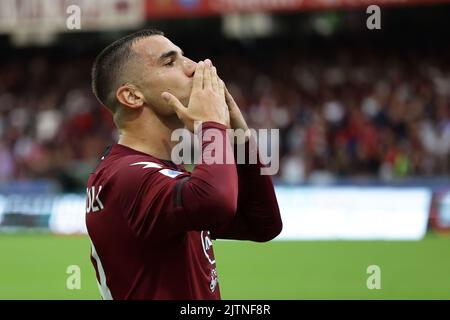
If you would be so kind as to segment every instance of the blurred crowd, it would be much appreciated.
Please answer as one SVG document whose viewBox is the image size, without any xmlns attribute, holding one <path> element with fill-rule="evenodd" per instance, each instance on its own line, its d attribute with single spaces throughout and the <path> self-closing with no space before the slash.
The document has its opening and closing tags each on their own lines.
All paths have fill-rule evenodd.
<svg viewBox="0 0 450 320">
<path fill-rule="evenodd" d="M 286 183 L 296 183 L 333 180 L 351 177 L 364 177 L 388 180 L 414 176 L 448 176 L 450 172 L 450 66 L 448 58 L 450 52 L 413 50 L 403 52 L 379 49 L 337 48 L 331 51 L 276 50 L 243 54 L 225 53 L 212 59 L 246 117 L 251 127 L 280 129 L 280 170 L 275 180 Z M 59 56 L 45 54 L 4 59 L 0 64 L 0 181 L 48 179 L 57 181 L 65 191 L 82 191 L 88 175 L 97 162 L 104 148 L 115 141 L 117 135 L 109 112 L 98 104 L 90 90 L 90 69 L 93 57 L 76 57 L 63 59 Z"/>
</svg>

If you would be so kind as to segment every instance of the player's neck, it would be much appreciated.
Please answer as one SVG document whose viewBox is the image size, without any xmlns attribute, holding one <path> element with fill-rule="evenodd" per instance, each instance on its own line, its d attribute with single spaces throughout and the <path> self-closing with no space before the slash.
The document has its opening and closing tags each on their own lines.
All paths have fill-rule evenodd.
<svg viewBox="0 0 450 320">
<path fill-rule="evenodd" d="M 153 114 L 151 117 L 140 117 L 124 125 L 119 131 L 120 135 L 118 143 L 126 146 L 138 151 L 145 153 L 162 160 L 170 160 L 172 148 L 179 142 L 175 141 L 171 141 L 171 135 L 174 129 L 183 127 L 183 125 L 176 115 L 169 117 L 158 117 Z"/>
</svg>

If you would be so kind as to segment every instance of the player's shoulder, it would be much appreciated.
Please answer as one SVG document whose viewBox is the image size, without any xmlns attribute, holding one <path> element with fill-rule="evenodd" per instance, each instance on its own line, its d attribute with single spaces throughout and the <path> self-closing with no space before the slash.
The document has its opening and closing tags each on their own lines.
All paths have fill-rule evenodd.
<svg viewBox="0 0 450 320">
<path fill-rule="evenodd" d="M 140 152 L 118 144 L 114 144 L 111 148 L 110 152 L 103 156 L 102 162 L 99 167 L 100 171 L 108 175 L 112 178 L 122 180 L 129 180 L 146 179 L 154 175 L 159 176 L 161 175 L 166 177 L 173 178 L 183 175 L 190 174 L 180 168 L 172 166 L 165 162 L 149 155 Z"/>
</svg>

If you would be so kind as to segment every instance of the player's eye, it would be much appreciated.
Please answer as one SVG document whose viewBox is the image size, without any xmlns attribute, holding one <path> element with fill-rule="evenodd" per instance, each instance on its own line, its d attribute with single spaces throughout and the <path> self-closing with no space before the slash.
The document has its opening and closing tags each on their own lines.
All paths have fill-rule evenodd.
<svg viewBox="0 0 450 320">
<path fill-rule="evenodd" d="M 175 61 L 174 60 L 170 60 L 170 61 L 164 64 L 164 66 L 172 67 L 173 66 Z"/>
</svg>

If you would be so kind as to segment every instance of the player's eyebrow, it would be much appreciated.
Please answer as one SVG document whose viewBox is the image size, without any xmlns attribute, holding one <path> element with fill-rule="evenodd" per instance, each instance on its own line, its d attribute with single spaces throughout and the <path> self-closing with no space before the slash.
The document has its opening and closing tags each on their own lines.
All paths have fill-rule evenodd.
<svg viewBox="0 0 450 320">
<path fill-rule="evenodd" d="M 165 60 L 167 58 L 171 57 L 175 57 L 179 55 L 183 56 L 184 54 L 184 52 L 182 51 L 171 50 L 161 54 L 161 55 L 158 60 L 161 61 Z"/>
</svg>

